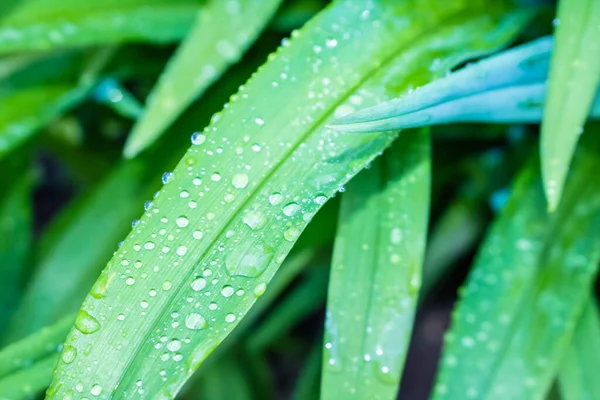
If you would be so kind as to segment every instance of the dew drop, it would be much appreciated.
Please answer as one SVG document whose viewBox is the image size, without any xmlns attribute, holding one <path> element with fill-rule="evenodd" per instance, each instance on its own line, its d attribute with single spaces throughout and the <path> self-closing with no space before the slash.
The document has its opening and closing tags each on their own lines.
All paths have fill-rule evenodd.
<svg viewBox="0 0 600 400">
<path fill-rule="evenodd" d="M 263 119 L 259 117 L 258 117 L 254 119 L 254 121 L 257 125 L 261 126 L 265 123 Z"/>
<path fill-rule="evenodd" d="M 204 143 L 206 139 L 206 136 L 203 134 L 199 132 L 194 132 L 191 137 L 191 143 L 194 145 L 200 145 Z"/>
<path fill-rule="evenodd" d="M 130 277 L 127 277 L 125 281 L 126 285 L 131 286 L 135 284 L 135 280 L 132 276 L 128 276 Z"/>
<path fill-rule="evenodd" d="M 299 236 L 301 232 L 300 231 L 300 230 L 294 227 L 290 228 L 284 232 L 284 237 L 286 241 L 292 242 L 296 240 Z"/>
<path fill-rule="evenodd" d="M 257 230 L 264 226 L 266 219 L 263 214 L 257 211 L 249 211 L 243 216 L 242 221 L 244 223 L 248 226 L 253 230 Z"/>
<path fill-rule="evenodd" d="M 269 196 L 269 203 L 272 205 L 276 205 L 280 204 L 283 200 L 283 195 L 282 195 L 279 193 L 274 193 Z"/>
<path fill-rule="evenodd" d="M 84 310 L 80 310 L 77 315 L 75 322 L 75 326 L 81 333 L 86 334 L 92 334 L 100 329 L 100 324 L 97 320 Z"/>
<path fill-rule="evenodd" d="M 68 364 L 72 363 L 75 359 L 77 354 L 77 351 L 75 347 L 68 345 L 66 345 L 63 350 L 62 355 L 62 361 L 67 364 Z"/>
<path fill-rule="evenodd" d="M 234 290 L 232 286 L 227 285 L 222 288 L 221 293 L 223 296 L 227 298 L 232 296 L 234 294 Z"/>
<path fill-rule="evenodd" d="M 217 182 L 221 180 L 221 176 L 220 174 L 215 172 L 211 175 L 211 179 L 212 181 Z"/>
<path fill-rule="evenodd" d="M 263 295 L 265 292 L 267 288 L 266 282 L 265 284 L 264 282 L 259 284 L 255 287 L 253 292 L 255 297 L 257 298 Z"/>
<path fill-rule="evenodd" d="M 283 208 L 283 212 L 286 216 L 291 217 L 301 210 L 301 206 L 296 203 L 293 202 L 288 204 Z"/>
<path fill-rule="evenodd" d="M 206 321 L 200 314 L 196 313 L 190 313 L 190 314 L 186 316 L 185 323 L 185 324 L 188 329 L 195 330 L 199 330 L 207 328 L 208 325 Z"/>
<path fill-rule="evenodd" d="M 236 318 L 235 314 L 231 313 L 230 313 L 226 315 L 225 320 L 226 322 L 231 323 L 235 321 L 236 319 Z"/>
<path fill-rule="evenodd" d="M 240 189 L 242 189 L 246 187 L 249 181 L 247 174 L 243 173 L 239 174 L 237 174 L 233 176 L 232 180 L 232 184 L 235 188 Z"/>
<path fill-rule="evenodd" d="M 194 239 L 198 240 L 202 239 L 203 235 L 204 234 L 200 231 L 194 231 L 192 236 L 193 236 Z"/>
<path fill-rule="evenodd" d="M 230 276 L 235 276 L 257 277 L 262 274 L 269 264 L 274 255 L 274 251 L 272 247 L 262 244 L 257 244 L 250 242 L 244 246 L 239 246 L 234 248 L 233 251 L 226 256 L 225 261 L 226 270 Z"/>
<path fill-rule="evenodd" d="M 172 352 L 175 352 L 181 349 L 181 343 L 179 340 L 175 339 L 174 339 L 167 344 L 167 349 Z"/>
<path fill-rule="evenodd" d="M 90 391 L 90 393 L 94 396 L 98 396 L 100 395 L 102 391 L 102 387 L 98 384 L 94 384 L 96 385 L 93 385 Z"/>
<path fill-rule="evenodd" d="M 184 216 L 180 216 L 176 221 L 177 226 L 183 228 L 188 226 L 189 222 L 188 218 Z"/>
<path fill-rule="evenodd" d="M 166 172 L 162 175 L 162 179 L 161 179 L 163 184 L 167 184 L 168 183 L 172 180 L 173 176 L 174 176 L 172 172 Z"/>
<path fill-rule="evenodd" d="M 206 286 L 207 285 L 207 281 L 203 278 L 197 278 L 191 283 L 191 287 L 195 292 L 203 290 Z"/>
</svg>

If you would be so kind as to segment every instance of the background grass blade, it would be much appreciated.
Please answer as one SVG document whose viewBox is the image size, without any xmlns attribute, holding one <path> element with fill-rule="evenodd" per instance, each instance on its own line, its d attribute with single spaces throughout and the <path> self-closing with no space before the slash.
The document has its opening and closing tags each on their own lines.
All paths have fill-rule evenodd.
<svg viewBox="0 0 600 400">
<path fill-rule="evenodd" d="M 461 300 L 453 316 L 451 329 L 446 338 L 446 344 L 435 394 L 436 399 L 461 399 L 471 397 L 491 399 L 502 398 L 542 398 L 548 391 L 586 300 L 595 273 L 600 252 L 600 211 L 599 184 L 592 183 L 594 172 L 599 169 L 598 143 L 591 140 L 581 150 L 561 206 L 555 214 L 546 214 L 544 206 L 544 196 L 536 170 L 532 167 L 526 170 L 514 186 L 510 201 L 488 235 L 477 257 L 474 268 L 461 294 Z"/>
<path fill-rule="evenodd" d="M 576 399 L 588 400 L 595 399 L 600 397 L 600 383 L 596 378 L 594 371 L 598 371 L 600 367 L 597 355 L 600 354 L 600 319 L 596 302 L 594 299 L 590 299 L 577 326 L 571 344 L 562 361 L 558 376 L 558 384 L 561 396 L 565 400 L 578 400 Z"/>
<path fill-rule="evenodd" d="M 258 353 L 265 350 L 266 347 L 281 337 L 290 330 L 300 321 L 318 310 L 324 301 L 327 291 L 328 273 L 327 269 L 320 268 L 312 271 L 273 309 L 261 324 L 246 340 L 246 346 L 250 353 Z"/>
<path fill-rule="evenodd" d="M 170 61 L 148 99 L 145 111 L 134 127 L 127 140 L 124 151 L 126 157 L 132 157 L 153 143 L 193 100 L 201 95 L 207 87 L 217 80 L 230 65 L 238 61 L 249 46 L 254 41 L 280 5 L 280 0 L 220 1 L 213 0 L 199 13 L 194 26 Z"/>
<path fill-rule="evenodd" d="M 47 387 L 50 381 L 52 371 L 58 359 L 58 354 L 56 353 L 39 361 L 27 368 L 0 380 L 0 398 L 14 400 L 29 399 Z"/>
<path fill-rule="evenodd" d="M 3 169 L 14 181 L 10 185 L 3 176 L 2 183 L 7 185 L 0 190 L 4 195 L 0 204 L 0 278 L 5 286 L 0 292 L 0 333 L 4 331 L 17 306 L 22 293 L 26 268 L 28 262 L 29 248 L 32 238 L 32 203 L 31 194 L 32 178 L 29 172 L 19 173 L 3 165 Z"/>
<path fill-rule="evenodd" d="M 329 290 L 324 342 L 323 373 L 321 392 L 321 399 L 350 399 L 354 398 L 395 399 L 398 388 L 412 327 L 420 285 L 429 210 L 430 174 L 430 140 L 428 130 L 404 133 L 386 154 L 381 162 L 376 162 L 348 185 L 348 189 L 343 195 L 338 233 L 336 237 Z"/>
<path fill-rule="evenodd" d="M 37 332 L 23 339 L 4 348 L 0 352 L 0 399 L 8 399 L 12 400 L 29 399 L 36 394 L 46 389 L 52 379 L 52 372 L 59 357 L 64 339 L 73 323 L 76 315 L 72 314 L 62 319 L 54 325 L 43 328 Z M 69 356 L 67 351 L 64 356 Z"/>
<path fill-rule="evenodd" d="M 85 99 L 89 91 L 95 83 L 98 74 L 108 59 L 108 54 L 103 50 L 86 54 L 80 53 L 63 53 L 40 59 L 31 59 L 24 63 L 0 80 L 0 96 L 3 106 L 0 110 L 0 159 L 28 139 L 42 126 Z"/>
<path fill-rule="evenodd" d="M 541 129 L 541 153 L 542 173 L 549 210 L 554 210 L 559 203 L 573 153 L 595 95 L 600 78 L 600 44 L 598 40 L 600 21 L 600 2 L 592 0 L 559 0 L 556 22 L 555 35 L 555 44 L 550 67 L 548 96 L 544 111 L 544 118 Z"/>
<path fill-rule="evenodd" d="M 0 20 L 0 54 L 26 51 L 60 49 L 78 46 L 138 41 L 160 43 L 175 41 L 184 36 L 192 25 L 195 16 L 203 4 L 204 0 L 93 0 L 84 2 L 76 0 L 33 0 L 21 2 L 10 10 L 9 14 Z"/>
<path fill-rule="evenodd" d="M 442 9 L 428 2 L 417 6 L 411 2 L 383 1 L 375 3 L 350 1 L 335 3 L 314 19 L 261 68 L 205 131 L 192 137 L 193 145 L 173 172 L 163 175 L 165 186 L 111 260 L 84 303 L 66 344 L 76 350 L 77 356 L 69 363 L 59 361 L 48 398 L 62 398 L 78 388 L 99 398 L 131 397 L 140 390 L 171 398 L 191 374 L 238 323 L 261 294 L 301 232 L 322 204 L 391 142 L 396 135 L 340 135 L 325 126 L 334 117 L 360 103 L 368 106 L 393 96 L 383 82 L 399 82 L 398 91 L 410 82 L 426 80 L 432 75 L 426 66 L 434 53 L 445 69 L 475 54 L 493 50 L 510 40 L 525 20 L 523 13 L 506 13 L 498 2 L 445 2 Z M 398 21 L 397 16 L 415 16 L 410 25 Z M 151 379 L 164 369 L 164 380 Z"/>
</svg>

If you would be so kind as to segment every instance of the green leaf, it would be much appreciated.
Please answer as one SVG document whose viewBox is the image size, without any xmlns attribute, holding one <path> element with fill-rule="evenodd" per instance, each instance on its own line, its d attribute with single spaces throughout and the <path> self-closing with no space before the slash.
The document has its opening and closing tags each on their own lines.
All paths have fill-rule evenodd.
<svg viewBox="0 0 600 400">
<path fill-rule="evenodd" d="M 600 21 L 600 2 L 593 0 L 560 0 L 558 8 L 555 32 L 555 45 L 550 66 L 548 96 L 544 111 L 544 116 L 541 131 L 541 145 L 540 149 L 543 181 L 549 210 L 554 210 L 559 203 L 573 154 L 580 134 L 583 130 L 583 125 L 590 111 L 600 78 L 600 44 L 598 40 Z"/>
<path fill-rule="evenodd" d="M 599 370 L 600 366 L 597 355 L 600 354 L 600 318 L 597 305 L 595 299 L 589 299 L 582 316 L 578 324 L 570 346 L 565 355 L 562 361 L 558 375 L 558 381 L 561 395 L 563 400 L 590 400 L 600 398 L 600 383 L 596 378 L 595 372 Z"/>
<path fill-rule="evenodd" d="M 350 399 L 354 398 L 395 399 L 410 338 L 420 285 L 429 211 L 430 173 L 430 138 L 427 129 L 416 132 L 406 132 L 384 156 L 383 161 L 375 163 L 351 182 L 343 196 L 332 264 L 324 339 L 323 375 L 321 389 L 321 399 Z"/>
<path fill-rule="evenodd" d="M 0 292 L 0 332 L 4 331 L 17 306 L 23 290 L 24 272 L 26 268 L 32 236 L 32 223 L 31 178 L 28 173 L 13 176 L 14 183 L 8 186 L 5 196 L 0 197 L 0 246 L 0 280 L 4 286 Z M 14 171 L 3 167 L 4 173 L 10 174 Z"/>
<path fill-rule="evenodd" d="M 544 206 L 544 196 L 539 175 L 535 168 L 527 168 L 513 186 L 511 198 L 480 249 L 473 269 L 464 288 L 460 291 L 461 299 L 453 315 L 451 329 L 446 338 L 446 343 L 435 393 L 435 399 L 464 399 L 470 397 L 492 399 L 516 398 L 541 399 L 548 391 L 586 300 L 588 291 L 593 281 L 600 253 L 600 183 L 594 177 L 600 167 L 599 145 L 590 140 L 581 150 L 561 206 L 555 214 L 548 214 Z"/>
<path fill-rule="evenodd" d="M 87 1 L 71 0 L 28 0 L 11 9 L 10 13 L 0 20 L 0 54 L 37 50 L 47 50 L 62 49 L 77 46 L 85 46 L 136 41 L 159 43 L 175 41 L 184 36 L 192 25 L 195 16 L 202 7 L 204 0 L 91 0 Z"/>
<path fill-rule="evenodd" d="M 229 1 L 212 0 L 199 15 L 194 26 L 171 59 L 148 99 L 146 108 L 142 116 L 134 126 L 125 146 L 124 153 L 126 157 L 132 157 L 152 144 L 192 101 L 199 97 L 208 87 L 217 80 L 230 65 L 238 61 L 246 50 L 254 41 L 280 5 L 281 0 L 261 0 Z"/>
<path fill-rule="evenodd" d="M 59 362 L 48 398 L 61 398 L 73 391 L 75 385 L 99 398 L 121 398 L 131 396 L 139 389 L 165 397 L 173 397 L 196 368 L 233 329 L 260 296 L 299 235 L 323 203 L 393 140 L 396 135 L 341 135 L 325 126 L 338 114 L 358 103 L 368 106 L 394 95 L 382 82 L 397 82 L 400 91 L 410 82 L 426 80 L 432 75 L 427 66 L 435 53 L 444 69 L 470 56 L 496 48 L 512 38 L 525 20 L 523 13 L 506 13 L 498 2 L 443 2 L 443 8 L 426 1 L 422 4 L 387 0 L 374 3 L 347 1 L 337 2 L 316 17 L 261 68 L 203 133 L 193 135 L 193 145 L 173 172 L 163 175 L 165 185 L 138 224 L 113 257 L 85 301 L 66 343 L 78 351 L 72 363 Z M 160 370 L 165 370 L 164 380 L 154 379 Z"/>
</svg>

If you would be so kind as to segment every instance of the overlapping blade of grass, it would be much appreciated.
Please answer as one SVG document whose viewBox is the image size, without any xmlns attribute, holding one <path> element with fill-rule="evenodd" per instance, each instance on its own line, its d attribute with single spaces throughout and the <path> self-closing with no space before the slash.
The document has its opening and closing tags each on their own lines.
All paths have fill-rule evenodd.
<svg viewBox="0 0 600 400">
<path fill-rule="evenodd" d="M 598 38 L 600 34 L 600 2 L 593 0 L 560 0 L 558 8 L 555 32 L 555 44 L 550 67 L 548 97 L 544 110 L 544 117 L 541 130 L 541 146 L 540 150 L 542 167 L 542 173 L 549 210 L 554 210 L 559 203 L 573 153 L 589 112 L 600 81 L 600 42 Z"/>
<path fill-rule="evenodd" d="M 323 373 L 321 388 L 321 399 L 357 399 L 395 399 L 404 364 L 419 292 L 429 210 L 430 174 L 430 140 L 428 130 L 423 129 L 417 132 L 406 132 L 385 154 L 383 160 L 376 162 L 352 181 L 343 195 L 338 230 L 335 243 L 329 288 L 324 340 Z"/>
<path fill-rule="evenodd" d="M 0 281 L 3 285 L 0 295 L 0 333 L 4 331 L 17 306 L 19 300 L 22 294 L 24 277 L 32 238 L 32 209 L 31 188 L 32 180 L 30 174 L 26 173 L 17 173 L 11 177 L 12 185 L 2 179 L 2 183 L 8 187 L 0 189 Z M 9 174 L 16 172 L 9 169 L 2 169 Z"/>
<path fill-rule="evenodd" d="M 552 47 L 552 38 L 543 38 L 538 40 L 501 53 L 428 84 L 409 94 L 382 104 L 359 111 L 334 121 L 332 125 L 338 130 L 350 132 L 369 132 L 411 128 L 426 125 L 433 125 L 460 122 L 519 123 L 541 121 L 546 94 L 546 80 Z M 591 117 L 600 118 L 600 96 L 591 107 Z"/>
<path fill-rule="evenodd" d="M 38 50 L 62 49 L 77 46 L 85 46 L 136 41 L 162 43 L 178 40 L 185 35 L 193 23 L 195 16 L 204 4 L 205 0 L 91 0 L 87 1 L 73 0 L 33 0 L 19 2 L 0 22 L 0 54 Z"/>
<path fill-rule="evenodd" d="M 600 318 L 598 312 L 598 308 L 595 299 L 590 299 L 577 326 L 572 342 L 562 361 L 558 376 L 558 384 L 562 399 L 567 400 L 590 400 L 600 398 L 600 382 L 597 378 L 596 373 L 600 368 L 600 362 L 597 355 L 600 354 Z"/>
<path fill-rule="evenodd" d="M 394 82 L 400 91 L 410 82 L 422 82 L 432 75 L 428 68 L 432 58 L 439 57 L 441 68 L 448 68 L 468 56 L 497 48 L 511 39 L 527 17 L 522 13 L 505 13 L 498 2 L 467 2 L 419 3 L 391 1 L 370 2 L 338 1 L 312 21 L 263 66 L 204 132 L 192 135 L 192 146 L 175 170 L 163 175 L 164 187 L 114 256 L 88 296 L 66 342 L 77 354 L 70 363 L 60 361 L 47 398 L 61 398 L 78 388 L 99 398 L 119 398 L 137 395 L 139 390 L 171 398 L 196 368 L 233 329 L 264 290 L 302 230 L 325 201 L 394 139 L 396 135 L 342 135 L 325 127 L 332 118 L 350 110 L 357 104 L 371 105 L 397 93 L 384 82 Z M 157 378 L 157 372 L 164 370 L 164 379 Z"/>
<path fill-rule="evenodd" d="M 247 48 L 251 45 L 280 5 L 281 0 L 265 0 L 225 1 L 213 0 L 199 13 L 195 24 L 174 55 L 148 98 L 146 108 L 142 116 L 134 126 L 125 146 L 124 155 L 131 158 L 152 144 L 192 101 L 201 95 L 212 83 L 216 81 L 229 66 L 238 61 Z"/>
<path fill-rule="evenodd" d="M 584 305 L 595 274 L 600 253 L 600 183 L 594 177 L 600 167 L 599 146 L 594 131 L 578 156 L 560 208 L 553 215 L 546 212 L 544 195 L 539 176 L 535 168 L 527 168 L 514 185 L 511 197 L 502 214 L 488 235 L 477 257 L 474 268 L 461 292 L 461 300 L 453 316 L 451 329 L 446 338 L 446 345 L 435 393 L 435 399 L 495 398 L 543 398 L 550 386 Z"/>
<path fill-rule="evenodd" d="M 506 87 L 529 85 L 535 83 L 542 83 L 546 78 L 553 43 L 551 37 L 545 37 L 506 51 L 478 62 L 430 83 L 404 96 L 370 108 L 364 109 L 338 119 L 334 122 L 334 126 L 340 126 L 385 120 L 428 108 L 462 98 Z"/>
<path fill-rule="evenodd" d="M 27 59 L 16 68 L 6 75 L 0 83 L 0 100 L 2 104 L 0 111 L 0 158 L 32 136 L 38 129 L 71 107 L 82 101 L 94 84 L 99 72 L 109 56 L 104 49 L 90 54 L 76 53 L 63 53 L 40 59 Z"/>
</svg>

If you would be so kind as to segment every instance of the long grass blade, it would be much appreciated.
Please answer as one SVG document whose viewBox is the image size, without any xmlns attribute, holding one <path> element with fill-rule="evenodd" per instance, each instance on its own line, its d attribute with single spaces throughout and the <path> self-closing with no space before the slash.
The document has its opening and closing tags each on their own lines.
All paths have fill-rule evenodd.
<svg viewBox="0 0 600 400">
<path fill-rule="evenodd" d="M 402 135 L 397 143 L 385 155 L 383 161 L 375 163 L 351 182 L 343 196 L 339 226 L 335 244 L 328 297 L 321 392 L 321 399 L 350 399 L 354 398 L 395 399 L 411 333 L 420 285 L 429 210 L 430 172 L 430 142 L 428 130 Z"/>
<path fill-rule="evenodd" d="M 600 398 L 600 383 L 596 378 L 595 371 L 599 371 L 600 363 L 597 356 L 600 352 L 600 318 L 597 304 L 595 299 L 590 299 L 577 326 L 572 342 L 563 359 L 561 365 L 558 375 L 558 383 L 562 399 L 567 400 L 590 400 Z"/>
<path fill-rule="evenodd" d="M 548 97 L 544 111 L 544 118 L 541 130 L 541 153 L 542 173 L 549 210 L 554 210 L 559 203 L 573 153 L 584 123 L 590 111 L 600 78 L 600 42 L 597 38 L 600 34 L 600 2 L 593 0 L 560 0 L 558 8 L 555 32 L 555 46 L 550 67 Z"/>
<path fill-rule="evenodd" d="M 573 330 L 582 310 L 595 274 L 600 253 L 600 185 L 593 177 L 600 166 L 598 141 L 594 138 L 582 146 L 561 206 L 554 215 L 546 212 L 544 194 L 536 168 L 527 168 L 513 187 L 511 198 L 487 237 L 476 259 L 474 268 L 461 292 L 461 300 L 453 316 L 451 329 L 446 338 L 446 343 L 434 399 L 484 398 L 488 399 L 515 398 L 541 399 L 548 392 L 560 361 L 571 339 Z"/>
<path fill-rule="evenodd" d="M 33 0 L 19 2 L 0 22 L 0 54 L 38 50 L 49 50 L 69 48 L 77 46 L 86 46 L 137 41 L 142 42 L 164 43 L 178 40 L 185 35 L 192 25 L 196 14 L 202 8 L 204 0 L 91 0 L 87 1 L 71 0 Z"/>
<path fill-rule="evenodd" d="M 126 157 L 132 157 L 152 144 L 192 101 L 199 97 L 211 84 L 215 82 L 230 65 L 238 61 L 245 51 L 254 41 L 280 5 L 281 0 L 263 0 L 229 1 L 213 0 L 199 13 L 194 26 L 170 61 L 148 99 L 146 108 L 142 116 L 134 126 L 125 146 L 124 153 Z"/>
<path fill-rule="evenodd" d="M 508 13 L 496 1 L 491 9 L 486 2 L 445 2 L 442 9 L 427 2 L 417 8 L 412 2 L 382 1 L 378 3 L 345 1 L 333 4 L 311 22 L 271 58 L 203 132 L 192 135 L 192 146 L 174 170 L 163 175 L 164 187 L 111 260 L 84 303 L 66 343 L 78 352 L 72 363 L 59 362 L 47 398 L 61 398 L 78 388 L 99 398 L 126 398 L 142 390 L 160 397 L 173 397 L 189 376 L 236 326 L 260 296 L 301 232 L 324 202 L 390 143 L 396 135 L 341 135 L 325 126 L 337 114 L 359 103 L 369 106 L 392 96 L 382 82 L 428 78 L 422 68 L 434 53 L 447 68 L 473 54 L 493 50 L 512 38 L 528 16 L 522 13 Z M 164 369 L 164 380 L 152 379 Z"/>
</svg>

